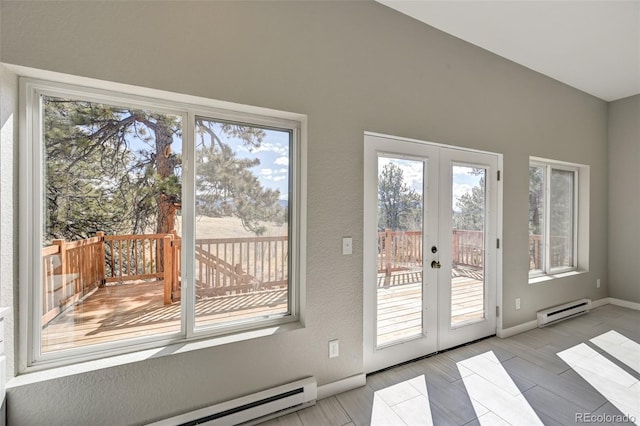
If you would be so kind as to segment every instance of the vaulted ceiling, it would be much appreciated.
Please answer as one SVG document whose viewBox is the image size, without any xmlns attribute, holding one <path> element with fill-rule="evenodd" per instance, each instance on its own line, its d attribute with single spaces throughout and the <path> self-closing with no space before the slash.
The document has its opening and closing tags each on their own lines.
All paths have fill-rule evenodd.
<svg viewBox="0 0 640 426">
<path fill-rule="evenodd" d="M 498 1 L 478 0 L 454 0 L 442 1 L 420 0 L 376 0 L 380 3 L 461 39 L 604 100 L 611 101 L 640 93 L 640 0 L 567 0 L 537 1 L 507 0 Z"/>
</svg>

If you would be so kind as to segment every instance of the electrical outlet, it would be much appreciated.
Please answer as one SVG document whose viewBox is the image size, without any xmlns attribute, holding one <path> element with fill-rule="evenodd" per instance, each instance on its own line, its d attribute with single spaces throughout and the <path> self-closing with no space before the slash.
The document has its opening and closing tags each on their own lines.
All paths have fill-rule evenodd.
<svg viewBox="0 0 640 426">
<path fill-rule="evenodd" d="M 601 279 L 598 278 L 596 281 L 596 287 L 599 288 L 601 287 Z"/>
<path fill-rule="evenodd" d="M 520 298 L 516 298 L 515 301 L 515 309 L 518 310 L 521 308 L 521 300 Z"/>
<path fill-rule="evenodd" d="M 329 341 L 329 358 L 335 358 L 339 356 L 339 340 L 337 339 L 335 340 Z"/>
</svg>

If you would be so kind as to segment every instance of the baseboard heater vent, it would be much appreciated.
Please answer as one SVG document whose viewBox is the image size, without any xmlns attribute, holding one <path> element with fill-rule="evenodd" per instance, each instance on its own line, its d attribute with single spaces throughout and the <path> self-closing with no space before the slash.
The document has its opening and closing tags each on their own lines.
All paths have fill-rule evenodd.
<svg viewBox="0 0 640 426">
<path fill-rule="evenodd" d="M 317 383 L 314 377 L 310 377 L 263 391 L 190 412 L 150 424 L 149 426 L 167 426 L 220 425 L 251 425 L 290 412 L 314 405 L 317 397 Z"/>
<path fill-rule="evenodd" d="M 591 305 L 591 299 L 582 299 L 576 301 L 557 306 L 537 312 L 537 319 L 538 327 L 543 327 L 557 322 L 566 319 L 589 312 Z"/>
</svg>

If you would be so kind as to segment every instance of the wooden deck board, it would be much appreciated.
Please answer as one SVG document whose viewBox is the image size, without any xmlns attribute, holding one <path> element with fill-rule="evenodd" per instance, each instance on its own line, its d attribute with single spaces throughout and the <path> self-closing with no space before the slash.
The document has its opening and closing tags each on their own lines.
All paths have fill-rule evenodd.
<svg viewBox="0 0 640 426">
<path fill-rule="evenodd" d="M 163 305 L 163 281 L 156 282 L 102 287 L 84 301 L 65 311 L 49 323 L 42 331 L 42 344 L 44 353 L 102 343 L 113 342 L 135 337 L 155 335 L 170 335 L 180 333 L 180 304 Z M 196 320 L 198 326 L 214 325 L 227 321 L 241 320 L 250 316 L 286 313 L 287 309 L 286 290 L 281 289 L 270 290 L 198 300 L 196 304 Z"/>
<path fill-rule="evenodd" d="M 398 340 L 404 340 L 420 335 L 422 328 L 422 312 L 421 273 L 404 273 L 412 279 L 413 283 L 407 283 L 407 277 L 397 278 L 393 275 L 383 280 L 379 275 L 377 295 L 378 300 L 377 319 L 377 339 L 380 346 L 386 345 Z M 451 320 L 453 325 L 476 319 L 482 318 L 484 311 L 484 282 L 475 278 L 482 278 L 477 271 L 469 271 L 454 270 L 452 278 L 452 316 Z M 402 271 L 395 275 L 403 275 Z M 386 281 L 387 285 L 380 285 Z"/>
<path fill-rule="evenodd" d="M 60 314 L 42 330 L 43 353 L 96 344 L 119 341 L 134 337 L 157 335 L 177 335 L 180 331 L 180 304 L 163 305 L 163 281 L 145 283 L 100 287 L 82 302 Z M 381 345 L 395 341 L 413 337 L 421 333 L 422 313 L 421 273 L 411 272 L 402 277 L 393 276 L 385 281 L 384 276 L 378 278 L 378 340 Z M 254 316 L 287 313 L 286 289 L 274 289 L 235 295 L 204 298 L 196 301 L 196 317 L 198 325 L 214 325 L 229 321 L 240 320 Z M 455 273 L 452 282 L 452 321 L 456 323 L 483 317 L 483 283 L 473 278 Z"/>
</svg>

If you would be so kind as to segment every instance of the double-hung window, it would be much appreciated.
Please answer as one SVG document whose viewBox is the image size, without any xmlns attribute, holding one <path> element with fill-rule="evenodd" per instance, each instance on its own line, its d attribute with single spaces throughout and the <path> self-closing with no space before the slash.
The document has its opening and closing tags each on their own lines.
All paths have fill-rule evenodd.
<svg viewBox="0 0 640 426">
<path fill-rule="evenodd" d="M 303 170 L 305 116 L 188 97 L 147 97 L 23 78 L 21 85 L 22 94 L 21 203 L 21 371 L 181 342 L 245 332 L 298 320 L 300 315 Z"/>
<path fill-rule="evenodd" d="M 546 161 L 539 159 L 531 159 L 529 167 L 529 273 L 532 277 L 543 275 L 559 273 L 575 270 L 578 265 L 578 210 L 579 167 L 563 163 Z"/>
</svg>

